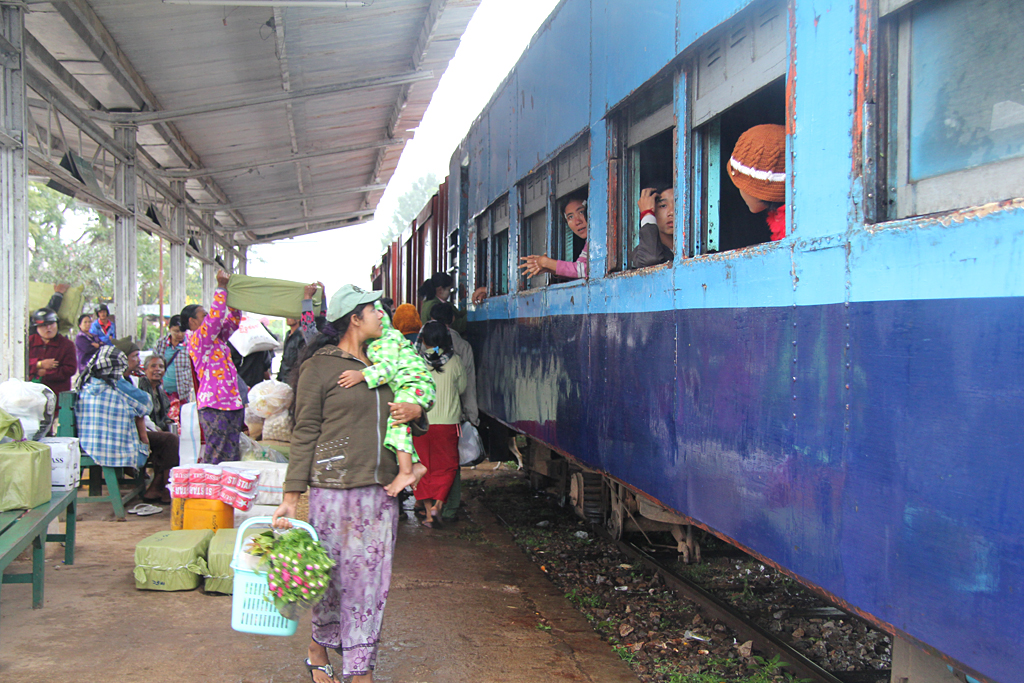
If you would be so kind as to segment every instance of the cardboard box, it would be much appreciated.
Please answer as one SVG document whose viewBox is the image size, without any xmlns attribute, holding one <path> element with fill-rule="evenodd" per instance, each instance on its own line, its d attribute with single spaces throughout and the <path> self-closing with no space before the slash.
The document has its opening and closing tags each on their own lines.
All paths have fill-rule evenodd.
<svg viewBox="0 0 1024 683">
<path fill-rule="evenodd" d="M 45 437 L 39 442 L 50 446 L 51 454 L 51 490 L 70 490 L 76 488 L 80 482 L 80 461 L 81 453 L 78 437 Z"/>
</svg>

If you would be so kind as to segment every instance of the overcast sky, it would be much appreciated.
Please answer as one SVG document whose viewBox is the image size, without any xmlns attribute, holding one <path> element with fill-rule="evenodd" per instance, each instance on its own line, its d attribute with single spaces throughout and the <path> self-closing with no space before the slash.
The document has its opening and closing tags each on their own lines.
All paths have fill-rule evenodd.
<svg viewBox="0 0 1024 683">
<path fill-rule="evenodd" d="M 248 274 L 297 281 L 324 281 L 328 295 L 347 282 L 369 288 L 371 267 L 379 262 L 381 253 L 380 236 L 388 224 L 400 196 L 419 178 L 431 172 L 440 180 L 446 176 L 451 154 L 494 91 L 514 65 L 536 31 L 557 4 L 557 0 L 483 0 L 470 23 L 455 56 L 441 80 L 414 138 L 406 146 L 397 169 L 380 202 L 373 222 L 250 248 Z"/>
</svg>

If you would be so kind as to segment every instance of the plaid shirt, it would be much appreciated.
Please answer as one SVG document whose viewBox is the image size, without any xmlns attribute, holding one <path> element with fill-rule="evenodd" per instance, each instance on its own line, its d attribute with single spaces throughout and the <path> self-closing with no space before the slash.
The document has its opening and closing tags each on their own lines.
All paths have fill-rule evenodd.
<svg viewBox="0 0 1024 683">
<path fill-rule="evenodd" d="M 193 385 L 193 374 L 188 350 L 184 341 L 177 347 L 173 346 L 169 335 L 159 340 L 154 350 L 159 357 L 167 360 L 169 350 L 177 348 L 178 352 L 174 357 L 172 364 L 174 373 L 178 396 L 181 403 L 195 402 L 195 393 Z M 172 368 L 167 368 L 164 372 L 170 372 Z"/>
<path fill-rule="evenodd" d="M 140 441 L 134 418 L 148 415 L 152 408 L 152 402 L 146 394 L 143 401 L 113 387 L 99 378 L 92 378 L 82 389 L 77 399 L 76 412 L 81 449 L 100 465 L 111 467 L 141 467 L 148 456 L 149 448 Z"/>
</svg>

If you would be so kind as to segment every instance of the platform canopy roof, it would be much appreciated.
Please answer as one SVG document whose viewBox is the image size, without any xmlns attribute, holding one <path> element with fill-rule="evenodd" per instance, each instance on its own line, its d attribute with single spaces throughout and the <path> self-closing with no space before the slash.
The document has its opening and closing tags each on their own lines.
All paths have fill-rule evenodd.
<svg viewBox="0 0 1024 683">
<path fill-rule="evenodd" d="M 137 125 L 138 225 L 160 235 L 175 204 L 173 191 L 183 179 L 190 216 L 189 233 L 212 229 L 223 247 L 261 243 L 368 221 L 396 167 L 405 141 L 411 137 L 480 0 L 367 0 L 363 2 L 331 2 L 327 0 L 225 0 L 60 0 L 49 2 L 27 0 L 25 54 L 30 126 L 28 145 L 30 174 L 51 179 L 100 209 L 115 210 L 112 190 L 119 124 Z M 17 52 L 0 45 L 0 54 L 11 58 Z"/>
</svg>

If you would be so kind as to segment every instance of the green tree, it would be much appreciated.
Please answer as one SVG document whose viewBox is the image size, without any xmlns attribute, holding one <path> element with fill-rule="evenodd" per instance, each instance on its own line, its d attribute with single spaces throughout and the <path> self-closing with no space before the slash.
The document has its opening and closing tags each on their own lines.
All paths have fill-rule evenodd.
<svg viewBox="0 0 1024 683">
<path fill-rule="evenodd" d="M 392 213 L 390 222 L 382 237 L 382 247 L 385 247 L 399 237 L 403 231 L 409 227 L 411 223 L 422 210 L 432 196 L 438 191 L 439 183 L 435 175 L 431 173 L 417 180 L 398 200 L 396 210 Z"/>
<path fill-rule="evenodd" d="M 42 282 L 63 282 L 84 286 L 84 298 L 90 308 L 101 302 L 111 302 L 114 292 L 114 234 L 112 221 L 108 217 L 65 195 L 40 184 L 29 183 L 29 231 L 30 279 Z M 170 285 L 169 247 L 158 237 L 140 231 L 137 236 L 137 254 L 138 304 L 157 304 L 160 296 L 160 257 L 163 249 L 165 315 L 175 314 L 169 309 Z M 202 290 L 202 270 L 200 261 L 188 258 L 186 275 L 186 300 L 198 303 Z M 140 329 L 136 331 L 137 339 L 147 340 L 159 333 L 156 325 L 147 325 L 144 318 L 140 317 Z M 71 215 L 85 220 L 84 229 L 76 236 L 68 233 L 68 220 Z"/>
</svg>

